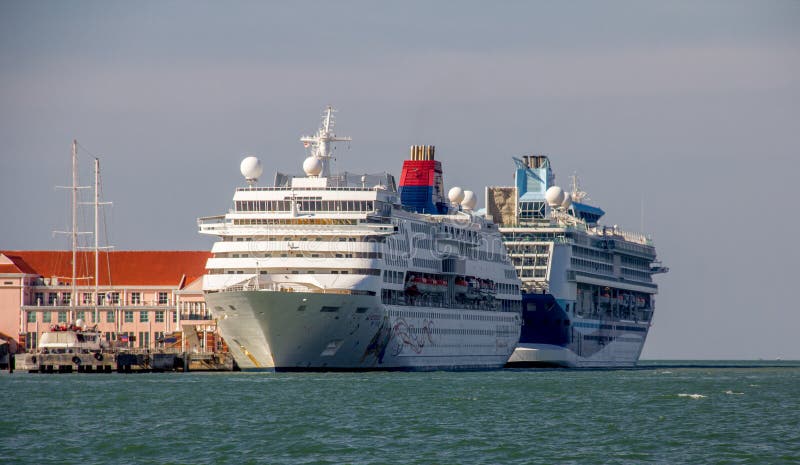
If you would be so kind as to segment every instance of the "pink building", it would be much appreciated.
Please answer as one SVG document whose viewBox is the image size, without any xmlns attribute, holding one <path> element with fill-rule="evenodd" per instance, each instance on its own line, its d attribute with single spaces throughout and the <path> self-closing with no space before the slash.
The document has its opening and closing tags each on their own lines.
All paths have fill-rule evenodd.
<svg viewBox="0 0 800 465">
<path fill-rule="evenodd" d="M 217 335 L 215 322 L 206 308 L 202 292 L 202 277 L 210 252 L 186 251 L 122 251 L 100 252 L 98 292 L 95 293 L 94 252 L 78 252 L 76 290 L 72 296 L 72 253 L 68 251 L 0 251 L 0 338 L 10 341 L 12 350 L 35 348 L 42 333 L 54 325 L 67 324 L 81 318 L 89 326 L 97 325 L 109 341 L 123 347 L 140 348 L 154 348 L 178 344 L 183 350 L 218 351 L 223 343 Z"/>
</svg>

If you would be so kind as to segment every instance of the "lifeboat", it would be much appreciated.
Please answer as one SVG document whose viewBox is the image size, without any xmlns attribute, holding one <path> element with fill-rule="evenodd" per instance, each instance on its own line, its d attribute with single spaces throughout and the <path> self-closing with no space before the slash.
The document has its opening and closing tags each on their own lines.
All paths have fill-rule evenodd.
<svg viewBox="0 0 800 465">
<path fill-rule="evenodd" d="M 415 276 L 411 275 L 408 280 L 406 284 L 405 289 L 406 294 L 413 296 L 419 295 L 422 291 L 418 286 L 418 280 Z"/>
<path fill-rule="evenodd" d="M 473 299 L 473 300 L 482 298 L 480 281 L 470 277 L 467 281 L 467 291 L 464 297 L 468 299 Z"/>
<path fill-rule="evenodd" d="M 492 295 L 496 294 L 496 290 L 495 283 L 490 280 L 479 280 L 479 290 L 482 295 Z"/>
<path fill-rule="evenodd" d="M 467 294 L 468 290 L 468 284 L 466 280 L 462 278 L 457 278 L 454 283 L 454 288 L 456 296 L 457 295 L 463 295 Z"/>
<path fill-rule="evenodd" d="M 417 277 L 412 278 L 410 282 L 422 293 L 442 293 L 446 291 L 446 281 L 442 280 L 438 280 L 433 278 Z"/>
</svg>

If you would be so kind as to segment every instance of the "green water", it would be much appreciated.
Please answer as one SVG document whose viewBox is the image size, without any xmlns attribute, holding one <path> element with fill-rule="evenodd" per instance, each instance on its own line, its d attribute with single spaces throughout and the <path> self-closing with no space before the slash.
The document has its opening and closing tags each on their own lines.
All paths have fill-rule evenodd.
<svg viewBox="0 0 800 465">
<path fill-rule="evenodd" d="M 446 463 L 451 464 L 504 463 L 754 463 L 800 463 L 800 365 L 796 363 L 767 363 L 662 362 L 636 370 L 602 371 L 530 370 L 466 373 L 375 373 L 283 374 L 265 373 L 37 375 L 24 373 L 0 374 L 0 387 L 5 396 L 0 408 L 0 463 L 18 464 L 195 463 L 301 463 Z"/>
</svg>

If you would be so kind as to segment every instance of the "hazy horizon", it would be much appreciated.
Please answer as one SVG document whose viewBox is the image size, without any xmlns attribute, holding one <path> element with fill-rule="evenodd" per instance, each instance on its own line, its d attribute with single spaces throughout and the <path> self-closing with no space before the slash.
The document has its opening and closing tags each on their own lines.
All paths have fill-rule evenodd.
<svg viewBox="0 0 800 465">
<path fill-rule="evenodd" d="M 653 235 L 659 256 L 671 273 L 655 276 L 659 286 L 654 323 L 642 359 L 800 359 L 800 315 L 791 303 L 800 249 L 790 238 L 799 221 L 791 212 L 791 190 L 800 152 L 800 3 L 790 1 L 645 3 L 629 1 L 570 3 L 507 2 L 498 5 L 464 1 L 455 9 L 442 2 L 294 2 L 290 3 L 246 2 L 39 2 L 0 2 L 0 187 L 0 249 L 67 249 L 70 242 L 51 233 L 69 227 L 69 194 L 53 187 L 70 183 L 70 145 L 73 138 L 81 143 L 81 184 L 90 185 L 92 156 L 102 159 L 103 200 L 115 203 L 106 210 L 108 241 L 119 250 L 210 250 L 213 240 L 197 234 L 196 217 L 225 213 L 230 206 L 234 188 L 243 185 L 238 163 L 247 154 L 257 155 L 265 166 L 261 184 L 269 184 L 275 171 L 299 173 L 305 153 L 298 137 L 315 132 L 324 106 L 337 108 L 337 133 L 354 137 L 337 149 L 337 170 L 398 173 L 411 144 L 435 144 L 447 188 L 456 185 L 476 191 L 483 207 L 485 185 L 512 185 L 513 155 L 548 153 L 561 186 L 576 172 L 594 204 L 608 212 L 603 223 Z M 775 202 L 789 203 L 789 214 L 781 214 Z"/>
</svg>

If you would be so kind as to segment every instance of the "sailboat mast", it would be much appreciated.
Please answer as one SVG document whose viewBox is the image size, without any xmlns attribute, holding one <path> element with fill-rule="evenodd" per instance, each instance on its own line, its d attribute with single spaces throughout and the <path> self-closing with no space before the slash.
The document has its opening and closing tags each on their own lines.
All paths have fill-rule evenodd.
<svg viewBox="0 0 800 465">
<path fill-rule="evenodd" d="M 77 151 L 77 140 L 74 139 L 72 146 L 72 235 L 72 265 L 71 288 L 70 306 L 69 315 L 69 321 L 73 323 L 75 316 L 76 285 L 77 265 L 77 247 L 78 249 L 77 238 L 78 234 L 77 227 L 78 184 Z"/>
<path fill-rule="evenodd" d="M 95 228 L 94 233 L 94 283 L 95 287 L 94 292 L 94 313 L 93 322 L 96 326 L 99 321 L 99 314 L 97 304 L 99 292 L 99 171 L 100 169 L 99 158 L 95 158 L 95 181 L 94 192 L 95 196 L 94 203 L 94 224 Z"/>
</svg>

